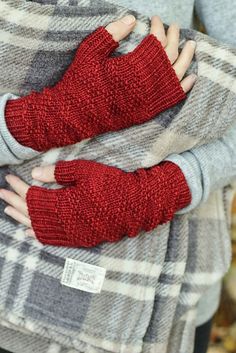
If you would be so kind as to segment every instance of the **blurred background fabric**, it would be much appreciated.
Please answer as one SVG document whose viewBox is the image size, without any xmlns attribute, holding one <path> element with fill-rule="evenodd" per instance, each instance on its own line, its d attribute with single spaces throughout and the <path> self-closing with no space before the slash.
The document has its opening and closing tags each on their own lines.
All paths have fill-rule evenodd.
<svg viewBox="0 0 236 353">
<path fill-rule="evenodd" d="M 232 252 L 233 250 L 231 267 L 224 280 L 221 298 L 220 306 L 217 313 L 214 318 L 214 322 L 211 335 L 211 341 L 208 353 L 236 353 L 236 196 L 235 196 L 232 209 Z"/>
</svg>

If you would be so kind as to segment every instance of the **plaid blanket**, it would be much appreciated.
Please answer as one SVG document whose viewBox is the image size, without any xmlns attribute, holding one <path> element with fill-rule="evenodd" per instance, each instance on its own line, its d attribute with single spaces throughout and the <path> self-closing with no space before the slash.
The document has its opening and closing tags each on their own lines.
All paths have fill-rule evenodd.
<svg viewBox="0 0 236 353">
<path fill-rule="evenodd" d="M 225 189 L 214 192 L 205 204 L 186 215 L 178 215 L 172 221 L 136 238 L 125 238 L 117 244 L 105 244 L 89 249 L 79 249 L 45 246 L 24 234 L 23 228 L 3 214 L 4 205 L 0 203 L 0 299 L 1 345 L 16 352 L 67 352 L 102 353 L 109 352 L 132 353 L 191 353 L 192 349 L 197 303 L 207 289 L 221 278 L 228 269 L 231 256 L 229 231 L 231 193 Z M 0 185 L 5 187 L 4 175 L 10 171 L 32 184 L 30 173 L 34 166 L 55 162 L 59 159 L 69 160 L 79 158 L 92 159 L 128 170 L 154 165 L 173 152 L 178 153 L 218 138 L 232 125 L 236 117 L 236 50 L 192 30 L 181 30 L 181 46 L 188 38 L 198 41 L 195 59 L 190 71 L 198 73 L 198 80 L 185 102 L 163 113 L 148 123 L 118 132 L 104 135 L 67 148 L 53 150 L 21 165 L 0 169 Z M 0 93 L 10 92 L 23 95 L 32 90 L 38 90 L 57 81 L 71 61 L 78 43 L 94 29 L 130 12 L 130 10 L 102 0 L 40 0 L 34 1 L 12 0 L 0 0 Z M 105 268 L 106 275 L 101 293 L 94 294 L 62 285 L 61 279 L 66 257 Z M 148 31 L 150 23 L 147 18 L 136 13 L 138 24 L 134 32 L 119 46 L 116 56 L 132 50 Z"/>
</svg>

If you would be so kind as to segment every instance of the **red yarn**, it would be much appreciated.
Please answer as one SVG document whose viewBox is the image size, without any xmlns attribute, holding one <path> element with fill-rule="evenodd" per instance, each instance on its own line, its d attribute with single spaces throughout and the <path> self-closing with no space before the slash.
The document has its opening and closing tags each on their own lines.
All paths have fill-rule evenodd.
<svg viewBox="0 0 236 353">
<path fill-rule="evenodd" d="M 160 42 L 151 34 L 144 38 L 135 50 L 129 54 L 118 57 L 109 57 L 118 45 L 104 27 L 100 27 L 83 41 L 77 51 L 73 62 L 69 67 L 60 82 L 53 87 L 44 89 L 41 93 L 33 92 L 25 97 L 8 101 L 6 108 L 6 120 L 8 127 L 12 134 L 22 145 L 30 147 L 38 151 L 45 151 L 53 147 L 58 147 L 74 143 L 93 136 L 110 131 L 114 131 L 132 126 L 132 125 L 144 123 L 162 111 L 176 104 L 186 97 L 173 68 Z"/>
<path fill-rule="evenodd" d="M 78 247 L 92 247 L 104 241 L 116 242 L 126 235 L 130 237 L 136 236 L 142 231 L 150 231 L 160 224 L 170 221 L 173 217 L 175 212 L 189 204 L 191 200 L 191 195 L 185 178 L 179 167 L 171 162 L 164 162 L 157 166 L 147 169 L 140 169 L 135 172 L 125 172 L 117 168 L 104 165 L 93 161 L 79 160 L 67 162 L 60 162 L 56 165 L 55 176 L 58 183 L 67 187 L 55 190 L 49 190 L 35 186 L 31 187 L 27 194 L 27 204 L 33 228 L 39 241 L 45 244 Z"/>
</svg>

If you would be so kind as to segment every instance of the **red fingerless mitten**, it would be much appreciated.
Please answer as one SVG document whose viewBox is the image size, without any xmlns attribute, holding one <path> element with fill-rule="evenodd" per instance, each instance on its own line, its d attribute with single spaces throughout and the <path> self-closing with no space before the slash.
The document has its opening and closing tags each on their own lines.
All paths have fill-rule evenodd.
<svg viewBox="0 0 236 353">
<path fill-rule="evenodd" d="M 8 127 L 13 136 L 23 145 L 38 151 L 45 151 L 53 147 L 65 146 L 109 131 L 114 131 L 145 122 L 162 111 L 176 104 L 185 98 L 185 94 L 181 86 L 173 68 L 161 44 L 154 35 L 148 35 L 135 50 L 127 55 L 111 58 L 110 55 L 118 45 L 104 27 L 100 27 L 85 39 L 78 48 L 74 59 L 59 83 L 50 88 L 46 88 L 40 93 L 34 92 L 25 97 L 8 101 L 5 114 Z"/>
<path fill-rule="evenodd" d="M 143 230 L 150 231 L 158 225 L 171 220 L 175 212 L 189 204 L 191 200 L 191 195 L 185 177 L 178 166 L 170 162 L 164 162 L 157 166 L 147 169 L 140 169 L 135 172 L 125 172 L 117 168 L 108 166 L 91 161 L 80 160 L 82 161 L 60 162 L 56 165 L 55 175 L 57 182 L 68 187 L 55 190 L 49 190 L 34 186 L 30 188 L 27 194 L 27 203 L 32 225 L 38 239 L 44 244 L 80 247 L 89 247 L 94 246 L 104 241 L 116 242 L 126 235 L 134 237 Z"/>
</svg>

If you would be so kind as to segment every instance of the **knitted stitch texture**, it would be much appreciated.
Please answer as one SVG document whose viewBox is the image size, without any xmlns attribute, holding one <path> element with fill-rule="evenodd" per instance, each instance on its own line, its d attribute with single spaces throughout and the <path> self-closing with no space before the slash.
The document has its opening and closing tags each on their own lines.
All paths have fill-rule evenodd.
<svg viewBox="0 0 236 353">
<path fill-rule="evenodd" d="M 162 111 L 174 105 L 185 98 L 185 94 L 166 54 L 161 44 L 155 36 L 151 34 L 144 38 L 134 51 L 118 58 L 109 56 L 118 45 L 104 27 L 100 27 L 83 41 L 77 50 L 74 60 L 60 82 L 53 87 L 44 89 L 41 93 L 34 92 L 23 98 L 8 102 L 6 109 L 6 119 L 8 127 L 13 135 L 22 145 L 30 147 L 38 151 L 46 151 L 53 147 L 65 146 L 109 131 L 114 131 L 129 127 L 136 124 L 144 123 Z"/>
<path fill-rule="evenodd" d="M 173 218 L 175 212 L 191 202 L 191 194 L 184 176 L 180 168 L 171 162 L 164 162 L 157 166 L 147 169 L 141 168 L 134 172 L 125 172 L 120 169 L 91 161 L 80 160 L 65 162 L 60 162 L 56 164 L 55 175 L 56 181 L 60 184 L 70 186 L 60 190 L 49 190 L 35 186 L 31 187 L 27 194 L 27 202 L 32 225 L 38 239 L 44 244 L 83 247 L 89 247 L 94 246 L 104 241 L 114 242 L 119 241 L 123 236 L 136 237 L 142 230 L 149 231 L 153 229 L 159 224 L 165 223 Z"/>
</svg>

